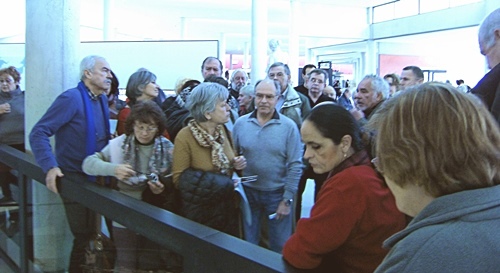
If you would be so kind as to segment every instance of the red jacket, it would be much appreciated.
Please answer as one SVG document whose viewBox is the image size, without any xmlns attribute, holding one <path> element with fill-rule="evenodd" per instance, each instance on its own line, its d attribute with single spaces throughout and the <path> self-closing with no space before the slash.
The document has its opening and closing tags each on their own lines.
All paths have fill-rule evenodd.
<svg viewBox="0 0 500 273">
<path fill-rule="evenodd" d="M 283 249 L 283 257 L 295 267 L 306 269 L 316 268 L 316 272 L 373 272 L 387 254 L 387 250 L 382 248 L 383 241 L 406 226 L 405 216 L 397 210 L 394 198 L 389 189 L 371 166 L 368 160 L 364 159 L 359 166 L 349 166 L 328 178 L 318 194 L 318 198 L 311 211 L 310 218 L 303 218 L 298 222 L 296 231 L 286 243 Z M 366 152 L 362 152 L 364 157 Z"/>
</svg>

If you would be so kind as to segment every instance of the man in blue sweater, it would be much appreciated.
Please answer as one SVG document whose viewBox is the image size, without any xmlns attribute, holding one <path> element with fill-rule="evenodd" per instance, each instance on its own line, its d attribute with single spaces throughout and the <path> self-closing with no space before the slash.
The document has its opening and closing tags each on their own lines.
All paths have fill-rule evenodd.
<svg viewBox="0 0 500 273">
<path fill-rule="evenodd" d="M 279 83 L 270 79 L 266 79 L 257 83 L 255 87 L 255 102 L 256 110 L 239 118 L 234 125 L 233 132 L 235 147 L 239 154 L 247 157 L 247 166 L 244 170 L 244 175 L 258 175 L 257 181 L 244 184 L 252 216 L 252 221 L 250 225 L 245 221 L 244 232 L 245 240 L 258 245 L 260 238 L 261 220 L 264 216 L 267 221 L 270 249 L 276 252 L 281 253 L 284 244 L 291 235 L 292 231 L 292 212 L 293 197 L 296 193 L 298 184 L 302 171 L 302 144 L 297 126 L 294 121 L 278 112 L 275 107 L 280 93 Z"/>
<path fill-rule="evenodd" d="M 80 63 L 80 74 L 81 80 L 76 87 L 68 90 L 59 95 L 47 111 L 33 128 L 29 137 L 31 148 L 37 162 L 46 174 L 46 187 L 57 194 L 56 179 L 64 176 L 65 172 L 83 173 L 81 165 L 86 156 L 93 154 L 106 146 L 110 138 L 109 121 L 109 113 L 106 92 L 110 87 L 112 78 L 111 69 L 108 63 L 102 56 L 87 56 Z M 84 262 L 86 244 L 95 227 L 89 216 L 93 214 L 82 205 L 64 200 L 66 213 L 71 230 L 74 236 L 73 247 L 70 260 L 69 272 L 81 272 L 81 266 Z M 55 155 L 52 151 L 49 138 L 55 135 Z"/>
</svg>

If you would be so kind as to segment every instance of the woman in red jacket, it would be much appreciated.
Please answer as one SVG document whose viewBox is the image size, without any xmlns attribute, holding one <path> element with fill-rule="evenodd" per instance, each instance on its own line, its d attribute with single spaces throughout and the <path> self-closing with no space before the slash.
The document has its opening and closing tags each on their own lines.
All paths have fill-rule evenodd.
<svg viewBox="0 0 500 273">
<path fill-rule="evenodd" d="M 297 224 L 296 231 L 285 244 L 283 251 L 284 258 L 295 267 L 306 269 L 313 269 L 317 272 L 373 272 L 388 252 L 382 248 L 382 241 L 405 227 L 405 216 L 397 210 L 394 198 L 384 182 L 371 165 L 370 158 L 361 145 L 359 128 L 355 120 L 349 112 L 340 106 L 332 104 L 324 104 L 314 108 L 302 124 L 301 135 L 306 147 L 304 156 L 310 163 L 315 173 L 330 173 L 318 194 L 318 198 L 311 211 L 310 218 L 302 218 Z"/>
</svg>

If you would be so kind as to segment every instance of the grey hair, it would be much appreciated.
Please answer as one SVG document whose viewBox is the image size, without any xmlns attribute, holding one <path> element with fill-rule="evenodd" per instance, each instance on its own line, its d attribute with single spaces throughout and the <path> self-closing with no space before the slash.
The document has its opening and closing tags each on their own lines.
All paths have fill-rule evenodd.
<svg viewBox="0 0 500 273">
<path fill-rule="evenodd" d="M 281 94 L 281 86 L 279 81 L 277 80 L 273 80 L 268 78 L 264 78 L 266 79 L 258 80 L 255 86 L 254 90 L 256 90 L 259 84 L 263 82 L 273 83 L 274 87 L 275 87 L 275 94 L 276 96 L 280 96 Z"/>
<path fill-rule="evenodd" d="M 126 95 L 129 100 L 132 106 L 137 100 L 137 98 L 141 96 L 145 87 L 151 82 L 155 82 L 157 78 L 155 74 L 154 74 L 148 70 L 144 69 L 140 69 L 131 75 L 128 81 L 126 88 Z"/>
<path fill-rule="evenodd" d="M 203 122 L 208 121 L 204 114 L 213 112 L 215 110 L 217 103 L 228 100 L 229 93 L 228 89 L 220 84 L 211 82 L 204 82 L 195 87 L 188 98 L 185 107 L 189 110 L 195 121 L 199 122 Z"/>
<path fill-rule="evenodd" d="M 240 89 L 239 94 L 245 95 L 247 96 L 254 97 L 255 95 L 255 89 L 253 85 L 246 85 Z"/>
<path fill-rule="evenodd" d="M 385 81 L 382 77 L 372 74 L 370 75 L 366 75 L 362 80 L 362 81 L 366 80 L 370 80 L 370 85 L 373 91 L 377 93 L 381 93 L 382 95 L 382 99 L 387 99 L 389 95 L 389 89 L 390 89 L 389 85 L 386 80 Z"/>
<path fill-rule="evenodd" d="M 91 55 L 82 59 L 81 63 L 80 64 L 80 80 L 84 80 L 85 78 L 85 72 L 86 70 L 93 71 L 94 68 L 96 63 L 98 60 L 102 60 L 105 61 L 105 58 L 97 55 Z"/>
<path fill-rule="evenodd" d="M 286 75 L 290 76 L 291 74 L 290 67 L 289 69 L 288 65 L 281 62 L 276 62 L 272 64 L 267 71 L 268 74 L 270 70 L 275 67 L 283 67 L 286 74 Z"/>
<path fill-rule="evenodd" d="M 484 19 L 479 28 L 478 37 L 479 43 L 483 45 L 485 49 L 489 48 L 493 46 L 495 41 L 495 33 L 494 35 L 495 30 L 500 29 L 500 7 L 492 12 Z"/>
<path fill-rule="evenodd" d="M 248 76 L 246 72 L 242 69 L 236 69 L 236 71 L 235 69 L 231 75 L 231 81 L 233 81 L 235 76 L 236 76 L 236 74 L 240 72 L 244 74 L 246 80 L 248 80 Z"/>
</svg>

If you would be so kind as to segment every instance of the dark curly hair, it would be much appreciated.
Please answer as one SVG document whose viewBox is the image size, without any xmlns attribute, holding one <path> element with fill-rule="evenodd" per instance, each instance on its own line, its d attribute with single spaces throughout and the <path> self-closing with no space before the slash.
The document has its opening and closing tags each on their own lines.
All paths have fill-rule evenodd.
<svg viewBox="0 0 500 273">
<path fill-rule="evenodd" d="M 162 135 L 166 128 L 166 118 L 163 113 L 160 107 L 153 101 L 148 100 L 146 101 L 138 101 L 132 106 L 130 114 L 127 118 L 125 124 L 125 134 L 130 135 L 134 133 L 135 122 L 140 122 L 150 124 L 154 124 L 158 127 L 157 136 Z"/>
<path fill-rule="evenodd" d="M 21 75 L 16 68 L 17 67 L 11 66 L 6 68 L 0 69 L 0 75 L 7 74 L 11 76 L 13 76 L 12 77 L 16 83 L 20 83 L 21 79 Z"/>
</svg>

